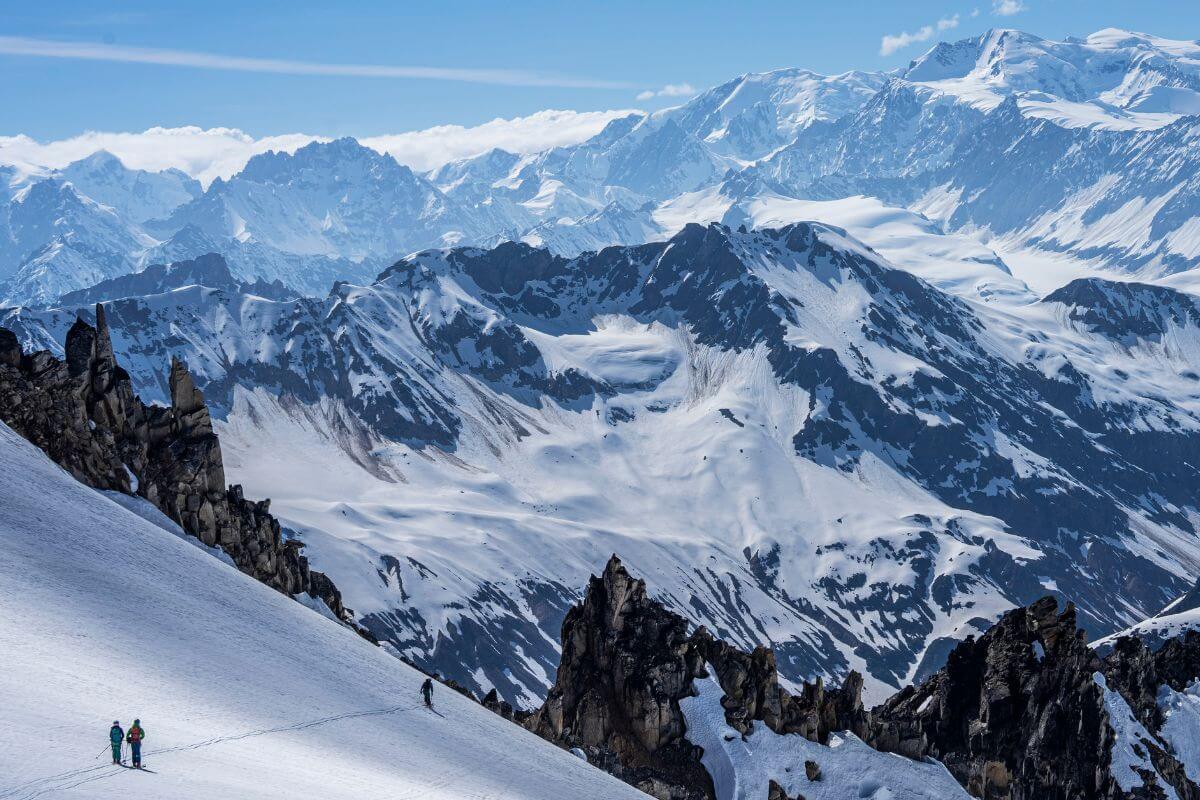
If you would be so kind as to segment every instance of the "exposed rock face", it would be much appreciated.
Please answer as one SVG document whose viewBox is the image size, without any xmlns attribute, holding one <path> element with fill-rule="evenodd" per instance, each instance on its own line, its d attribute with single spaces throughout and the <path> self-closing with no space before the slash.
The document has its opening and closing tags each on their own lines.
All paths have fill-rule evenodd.
<svg viewBox="0 0 1200 800">
<path fill-rule="evenodd" d="M 711 781 L 701 764 L 698 749 L 685 740 L 685 721 L 678 700 L 691 694 L 692 679 L 704 674 L 703 657 L 696 641 L 687 635 L 688 622 L 649 600 L 644 581 L 632 579 L 615 556 L 608 563 L 601 577 L 592 577 L 583 603 L 571 609 L 563 623 L 563 653 L 555 684 L 546 701 L 527 723 L 532 731 L 567 748 L 578 747 L 588 754 L 589 760 L 660 800 L 690 800 L 714 797 Z"/>
<path fill-rule="evenodd" d="M 582 748 L 591 761 L 661 800 L 688 800 L 714 797 L 713 785 L 700 760 L 701 751 L 686 739 L 686 723 L 678 701 L 693 694 L 693 681 L 713 671 L 725 692 L 726 719 L 732 727 L 747 733 L 753 720 L 761 720 L 776 732 L 798 733 L 816 741 L 825 741 L 832 730 L 864 730 L 867 716 L 860 703 L 861 677 L 852 673 L 844 689 L 828 691 L 819 683 L 805 685 L 802 695 L 793 696 L 779 685 L 773 652 L 760 647 L 748 655 L 716 639 L 703 627 L 690 634 L 687 620 L 649 599 L 644 581 L 633 579 L 614 555 L 600 577 L 592 577 L 583 602 L 568 613 L 563 625 L 563 654 L 556 681 L 545 703 L 526 723 L 527 727 L 561 746 Z"/>
<path fill-rule="evenodd" d="M 970 638 L 953 649 L 945 666 L 919 687 L 908 687 L 873 711 L 868 741 L 875 747 L 914 758 L 931 757 L 940 760 L 970 793 L 978 797 L 1018 800 L 1126 797 L 1110 771 L 1114 733 L 1095 674 L 1104 674 L 1107 684 L 1119 692 L 1152 733 L 1162 724 L 1154 697 L 1169 675 L 1180 689 L 1200 673 L 1200 635 L 1173 642 L 1151 655 L 1140 641 L 1123 638 L 1103 661 L 1086 643 L 1084 632 L 1076 627 L 1075 609 L 1070 603 L 1060 614 L 1055 600 L 1049 597 L 1012 611 L 979 639 Z M 1198 797 L 1200 793 L 1179 764 L 1157 741 L 1142 741 L 1156 769 L 1182 799 Z M 1156 774 L 1143 774 L 1145 786 L 1133 796 L 1166 796 Z"/>
<path fill-rule="evenodd" d="M 153 264 L 138 272 L 107 279 L 87 288 L 66 293 L 58 299 L 58 304 L 68 307 L 89 305 L 129 297 L 142 297 L 169 291 L 191 285 L 251 294 L 274 300 L 292 300 L 300 296 L 277 280 L 269 282 L 258 279 L 252 283 L 236 281 L 223 257 L 215 253 L 209 253 L 192 259 L 165 264 Z"/>
<path fill-rule="evenodd" d="M 246 501 L 239 485 L 226 486 L 220 446 L 204 399 L 183 362 L 173 359 L 169 377 L 172 405 L 168 408 L 143 404 L 133 391 L 128 374 L 116 363 L 103 307 L 96 306 L 96 328 L 78 319 L 67 334 L 64 362 L 44 351 L 24 355 L 11 332 L 0 328 L 0 419 L 46 452 L 48 456 L 82 482 L 96 488 L 137 494 L 149 500 L 190 534 L 225 551 L 242 571 L 288 595 L 307 593 L 326 602 L 339 619 L 350 620 L 337 589 L 324 574 L 310 570 L 300 542 L 284 539 L 279 523 L 269 512 L 269 501 Z"/>
<path fill-rule="evenodd" d="M 852 670 L 841 687 L 827 690 L 819 678 L 813 683 L 803 682 L 800 695 L 794 695 L 779 685 L 774 652 L 761 646 L 747 654 L 720 640 L 714 638 L 702 627 L 694 635 L 706 662 L 712 667 L 725 694 L 726 722 L 744 734 L 749 733 L 753 721 L 760 720 L 776 733 L 799 734 L 812 741 L 826 743 L 832 731 L 852 731 L 861 737 L 865 735 L 868 716 L 861 702 L 862 676 Z"/>
<path fill-rule="evenodd" d="M 1169 788 L 1182 800 L 1197 800 L 1200 792 L 1158 735 L 1163 720 L 1155 698 L 1163 684 L 1180 691 L 1200 675 L 1200 633 L 1190 633 L 1151 653 L 1139 640 L 1122 639 L 1103 660 L 1087 645 L 1071 604 L 1061 611 L 1052 597 L 1009 612 L 983 636 L 966 640 L 953 649 L 946 665 L 918 687 L 908 687 L 869 713 L 860 704 L 861 680 L 854 672 L 840 690 L 807 683 L 796 696 L 779 685 L 773 653 L 761 647 L 748 654 L 714 638 L 702 627 L 689 635 L 687 621 L 648 598 L 644 581 L 632 579 L 614 555 L 600 577 L 592 577 L 583 602 L 569 612 L 563 626 L 563 660 L 546 703 L 524 724 L 562 747 L 583 749 L 590 761 L 656 797 L 672 800 L 713 797 L 713 783 L 700 762 L 701 751 L 689 742 L 679 700 L 692 694 L 692 681 L 713 672 L 721 686 L 727 724 L 746 734 L 757 719 L 778 733 L 794 733 L 823 744 L 834 731 L 850 730 L 873 747 L 917 759 L 938 758 L 971 795 L 989 800 L 1116 800 L 1120 798 L 1165 798 Z M 1143 785 L 1126 794 L 1112 773 L 1112 751 L 1116 736 L 1097 674 L 1124 698 L 1150 734 L 1133 745 L 1146 753 L 1153 769 L 1139 770 Z M 809 761 L 804 768 L 810 782 L 820 778 L 819 764 Z M 770 798 L 788 798 L 780 785 L 772 783 Z"/>
<path fill-rule="evenodd" d="M 1167 788 L 1184 800 L 1200 799 L 1200 791 L 1158 735 L 1163 721 L 1156 697 L 1164 684 L 1180 691 L 1200 675 L 1200 634 L 1190 632 L 1152 653 L 1141 640 L 1121 637 L 1103 660 L 1086 643 L 1084 631 L 1077 629 L 1073 605 L 1068 604 L 1060 615 L 1055 599 L 1049 597 L 1012 611 L 979 639 L 970 638 L 953 650 L 946 666 L 919 687 L 908 687 L 872 712 L 868 741 L 877 748 L 910 756 L 939 758 L 970 793 L 978 797 L 1011 800 L 1095 798 L 1168 798 Z M 1121 790 L 1111 771 L 1115 733 L 1096 675 L 1120 695 L 1151 735 L 1134 743 L 1135 751 L 1146 753 L 1154 770 L 1138 769 L 1143 785 L 1127 793 Z"/>
<path fill-rule="evenodd" d="M 1028 607 L 1011 612 L 978 640 L 968 639 L 951 652 L 946 666 L 919 687 L 908 687 L 875 710 L 870 743 L 877 748 L 916 758 L 931 756 L 940 760 L 971 794 L 985 798 L 1086 798 L 1122 796 L 1106 767 L 1113 734 L 1106 722 L 1102 691 L 1092 676 L 1103 669 L 1099 659 L 1076 632 L 1074 608 L 1070 605 L 1060 616 L 1054 598 L 1046 598 Z"/>
<path fill-rule="evenodd" d="M 1143 640 L 1133 637 L 1122 637 L 1115 642 L 1113 649 L 1106 657 L 1106 677 L 1111 687 L 1119 691 L 1129 704 L 1141 723 L 1151 730 L 1158 731 L 1164 722 L 1157 700 L 1159 689 L 1163 684 L 1180 693 L 1195 679 L 1200 676 L 1200 632 L 1189 630 L 1182 635 L 1167 641 L 1156 651 L 1152 651 Z"/>
</svg>

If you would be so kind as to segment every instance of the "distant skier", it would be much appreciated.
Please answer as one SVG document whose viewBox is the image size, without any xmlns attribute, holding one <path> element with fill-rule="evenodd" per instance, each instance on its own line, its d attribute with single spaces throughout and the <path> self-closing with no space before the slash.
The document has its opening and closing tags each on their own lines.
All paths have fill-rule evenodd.
<svg viewBox="0 0 1200 800">
<path fill-rule="evenodd" d="M 140 719 L 136 719 L 126 735 L 126 740 L 131 746 L 133 768 L 141 769 L 141 745 L 144 740 L 146 734 L 140 723 Z"/>
<path fill-rule="evenodd" d="M 432 708 L 432 702 L 433 684 L 431 679 L 427 677 L 421 686 L 421 692 L 423 696 L 425 705 L 430 708 Z"/>
<path fill-rule="evenodd" d="M 121 748 L 125 733 L 120 726 L 119 721 L 114 720 L 110 732 L 110 741 L 112 752 L 112 760 L 113 764 L 119 764 L 121 761 Z"/>
</svg>

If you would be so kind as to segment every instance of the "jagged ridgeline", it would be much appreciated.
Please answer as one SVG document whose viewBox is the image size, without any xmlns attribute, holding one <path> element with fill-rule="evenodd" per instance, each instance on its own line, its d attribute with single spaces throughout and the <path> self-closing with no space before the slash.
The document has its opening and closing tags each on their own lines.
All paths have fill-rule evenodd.
<svg viewBox="0 0 1200 800">
<path fill-rule="evenodd" d="M 103 305 L 96 305 L 96 327 L 78 318 L 66 336 L 63 361 L 46 351 L 24 354 L 14 333 L 0 327 L 0 420 L 43 450 L 47 455 L 81 482 L 98 489 L 137 495 L 147 500 L 205 545 L 222 549 L 243 572 L 288 595 L 305 594 L 324 601 L 338 618 L 350 623 L 353 613 L 343 606 L 340 592 L 325 574 L 310 569 L 300 541 L 283 537 L 279 522 L 269 513 L 269 501 L 247 501 L 240 485 L 226 485 L 220 445 L 208 409 L 185 364 L 172 357 L 168 380 L 171 402 L 169 407 L 143 403 L 132 389 L 128 373 L 116 362 Z"/>
<path fill-rule="evenodd" d="M 97 287 L 123 365 L 143 399 L 171 403 L 164 368 L 172 356 L 185 358 L 220 431 L 230 477 L 273 499 L 272 510 L 311 541 L 310 559 L 332 577 L 362 624 L 417 665 L 519 706 L 539 705 L 554 678 L 560 623 L 591 571 L 613 551 L 654 581 L 656 598 L 743 649 L 771 645 L 784 677 L 841 683 L 852 668 L 865 676 L 865 695 L 874 703 L 941 666 L 954 643 L 1048 593 L 1076 602 L 1080 624 L 1099 637 L 1136 625 L 1191 588 L 1200 554 L 1195 532 L 1200 410 L 1193 348 L 1200 331 L 1196 300 L 1176 290 L 1089 279 L 1020 307 L 1028 319 L 963 299 L 898 268 L 841 230 L 817 222 L 774 228 L 689 225 L 670 240 L 565 258 L 521 243 L 428 251 L 403 259 L 368 284 L 338 283 L 326 296 L 272 301 L 236 280 L 220 256 L 202 257 Z M 6 310 L 1 319 L 27 350 L 58 349 L 77 317 L 95 321 L 92 305 Z"/>
<path fill-rule="evenodd" d="M 560 746 L 580 749 L 589 760 L 661 800 L 723 800 L 734 797 L 953 797 L 920 774 L 936 758 L 970 796 L 994 800 L 1116 800 L 1120 798 L 1197 798 L 1195 745 L 1196 729 L 1173 717 L 1172 705 L 1200 676 L 1200 635 L 1193 630 L 1152 652 L 1139 638 L 1120 638 L 1104 658 L 1089 647 L 1070 603 L 1061 610 L 1051 596 L 1010 612 L 979 638 L 970 637 L 953 649 L 945 667 L 868 712 L 861 701 L 862 679 L 853 671 L 839 689 L 804 682 L 795 692 L 783 683 L 770 650 L 739 651 L 649 598 L 644 581 L 632 578 L 615 555 L 599 577 L 591 578 L 584 600 L 569 611 L 562 629 L 562 663 L 546 702 L 523 724 Z M 720 702 L 714 709 L 724 734 L 712 738 L 697 700 L 706 681 L 715 681 Z M 873 773 L 869 757 L 895 753 L 913 761 L 892 759 L 883 779 Z M 871 794 L 913 780 L 927 782 L 917 793 Z M 858 782 L 831 786 L 840 773 Z"/>
</svg>

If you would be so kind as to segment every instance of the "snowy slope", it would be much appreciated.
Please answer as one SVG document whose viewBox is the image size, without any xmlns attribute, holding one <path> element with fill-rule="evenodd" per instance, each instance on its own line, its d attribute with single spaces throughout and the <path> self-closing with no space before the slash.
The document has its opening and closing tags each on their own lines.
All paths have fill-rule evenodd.
<svg viewBox="0 0 1200 800">
<path fill-rule="evenodd" d="M 176 169 L 153 172 L 126 168 L 120 159 L 108 152 L 101 150 L 79 161 L 72 163 L 56 174 L 63 180 L 69 182 L 81 193 L 101 204 L 112 208 L 124 218 L 138 224 L 169 215 L 174 209 L 200 195 L 202 191 L 199 182 Z"/>
<path fill-rule="evenodd" d="M 1099 127 L 1124 130 L 1157 128 L 1174 121 L 1181 116 L 1200 112 L 1200 44 L 1115 29 L 1100 30 L 1084 39 L 1050 40 L 1016 30 L 994 29 L 974 38 L 939 44 L 913 62 L 903 75 L 907 80 L 934 88 L 990 111 L 1010 96 L 1018 96 L 1023 110 L 1031 117 L 1050 120 L 1065 127 Z"/>
<path fill-rule="evenodd" d="M 1111 647 L 1116 640 L 1123 636 L 1132 636 L 1143 639 L 1153 648 L 1168 640 L 1179 636 L 1190 630 L 1200 630 L 1200 582 L 1187 592 L 1178 597 L 1157 613 L 1123 630 L 1095 642 L 1094 646 L 1102 651 Z"/>
<path fill-rule="evenodd" d="M 6 557 L 0 563 L 0 696 L 5 697 L 5 725 L 33 735 L 9 736 L 0 745 L 0 796 L 9 800 L 128 797 L 213 798 L 343 797 L 444 798 L 635 798 L 641 794 L 447 689 L 435 692 L 436 714 L 419 707 L 420 674 L 339 625 L 256 582 L 195 546 L 71 479 L 7 427 L 0 425 L 0 540 Z M 143 755 L 150 773 L 134 773 L 107 763 L 107 728 L 114 717 L 126 725 L 139 716 L 149 733 Z"/>
<path fill-rule="evenodd" d="M 79 193 L 73 185 L 51 178 L 21 188 L 0 211 L 0 300 L 44 302 L 56 298 L 60 293 L 133 271 L 137 263 L 136 253 L 152 241 L 133 224 L 113 210 Z"/>
</svg>

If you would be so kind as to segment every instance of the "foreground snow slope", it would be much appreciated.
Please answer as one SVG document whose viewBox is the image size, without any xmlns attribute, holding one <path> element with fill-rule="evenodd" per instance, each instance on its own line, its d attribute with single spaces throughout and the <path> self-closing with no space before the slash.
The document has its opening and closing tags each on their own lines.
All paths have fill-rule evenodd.
<svg viewBox="0 0 1200 800">
<path fill-rule="evenodd" d="M 37 734 L 6 737 L 0 745 L 0 799 L 142 797 L 164 798 L 270 798 L 308 796 L 327 798 L 635 798 L 641 794 L 448 690 L 436 692 L 437 714 L 418 706 L 420 674 L 331 621 L 256 582 L 184 540 L 71 479 L 31 445 L 0 424 L 0 653 L 0 688 L 6 728 Z M 144 757 L 149 775 L 105 764 L 108 725 L 115 717 L 127 725 L 138 715 L 149 732 Z"/>
</svg>

